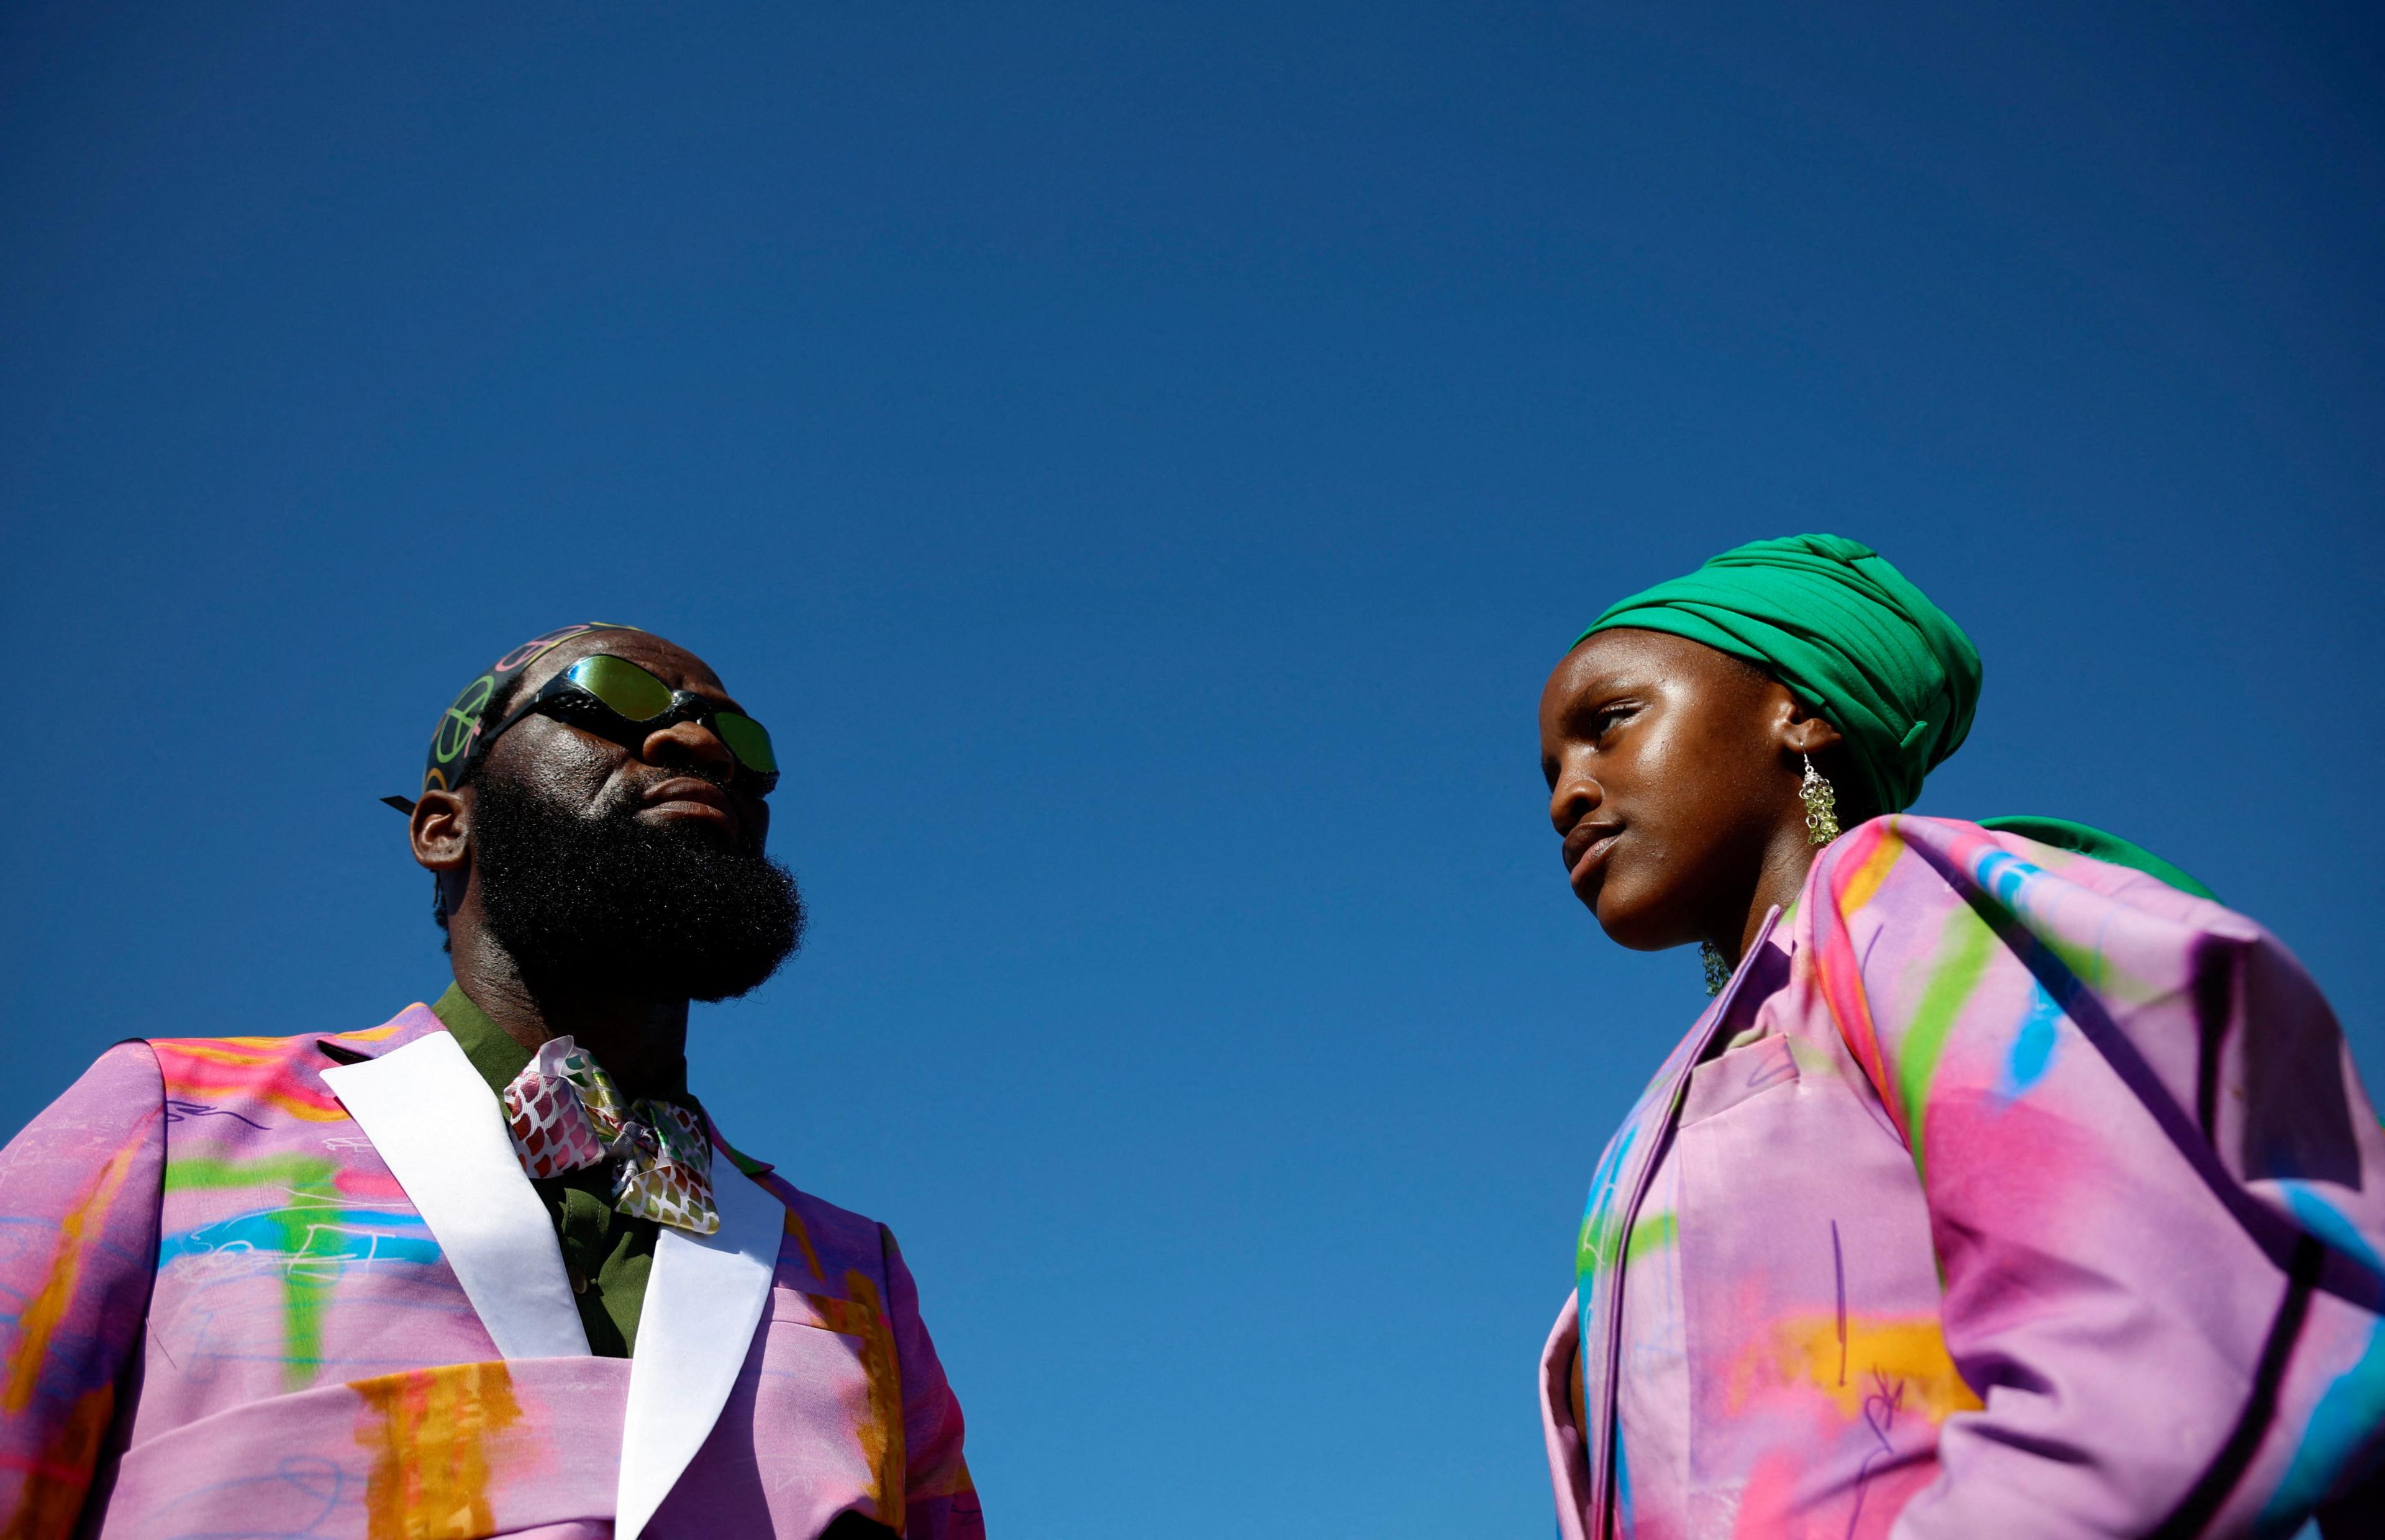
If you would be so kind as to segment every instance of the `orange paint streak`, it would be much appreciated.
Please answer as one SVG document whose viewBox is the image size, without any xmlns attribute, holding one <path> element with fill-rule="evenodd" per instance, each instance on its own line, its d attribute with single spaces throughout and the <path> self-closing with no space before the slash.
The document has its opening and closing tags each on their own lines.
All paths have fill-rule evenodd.
<svg viewBox="0 0 2385 1540">
<path fill-rule="evenodd" d="M 60 1220 L 56 1250 L 44 1281 L 19 1317 L 17 1341 L 10 1355 L 5 1389 L 0 1389 L 0 1410 L 15 1417 L 30 1407 L 50 1339 L 70 1306 L 86 1251 L 96 1236 L 147 1135 L 145 1126 L 141 1135 L 116 1152 L 94 1178 L 93 1187 Z"/>
<path fill-rule="evenodd" d="M 1905 849 L 1904 840 L 1890 827 L 1879 831 L 1875 846 L 1856 867 L 1835 884 L 1834 900 L 1842 915 L 1853 914 L 1869 903 Z"/>
<path fill-rule="evenodd" d="M 940 1498 L 974 1494 L 976 1490 L 965 1459 L 957 1463 L 948 1474 L 929 1480 L 918 1494 L 920 1497 Z"/>
<path fill-rule="evenodd" d="M 1861 974 L 1861 965 L 1845 922 L 1853 908 L 1846 900 L 1851 892 L 1867 904 L 1905 849 L 1891 820 L 1865 826 L 1825 854 L 1829 902 L 1817 905 L 1813 919 L 1817 987 L 1848 1049 L 1877 1088 L 1891 1085 Z M 1882 1095 L 1883 1104 L 1904 1134 L 1897 1099 Z"/>
<path fill-rule="evenodd" d="M 491 1447 L 521 1416 L 504 1362 L 480 1362 L 395 1374 L 351 1383 L 364 1405 L 354 1436 L 373 1459 L 367 1484 L 366 1505 L 369 1540 L 478 1540 L 494 1530 L 489 1491 L 493 1465 Z"/>
<path fill-rule="evenodd" d="M 1895 1393 L 1900 1414 L 1917 1414 L 1937 1424 L 1954 1412 L 1979 1410 L 1983 1404 L 1962 1378 L 1945 1346 L 1940 1323 L 1934 1314 L 1900 1318 L 1848 1317 L 1843 1350 L 1835 1312 L 1792 1318 L 1776 1323 L 1769 1342 L 1754 1345 L 1731 1365 L 1728 1402 L 1737 1413 L 1754 1397 L 1786 1387 L 1817 1394 L 1850 1423 L 1862 1414 L 1867 1397 Z"/>
<path fill-rule="evenodd" d="M 851 1326 L 831 1324 L 831 1329 L 859 1336 L 870 1402 L 867 1420 L 856 1424 L 856 1433 L 866 1459 L 875 1473 L 877 1489 L 873 1496 L 879 1520 L 899 1533 L 905 1525 L 907 1467 L 899 1358 L 875 1283 L 858 1270 L 847 1270 L 843 1279 L 856 1310 L 846 1313 Z"/>
<path fill-rule="evenodd" d="M 277 1057 L 287 1046 L 286 1039 L 263 1037 L 224 1037 L 212 1038 L 171 1039 L 173 1045 L 180 1050 L 195 1056 L 213 1058 L 230 1062 L 261 1062 L 268 1056 Z"/>
<path fill-rule="evenodd" d="M 214 1037 L 200 1037 L 156 1040 L 165 1045 L 199 1056 L 218 1058 L 230 1062 L 258 1062 L 284 1057 L 294 1044 L 292 1037 L 228 1036 Z M 378 1027 L 324 1036 L 340 1042 L 376 1042 L 391 1037 L 404 1022 L 402 1016 Z"/>
<path fill-rule="evenodd" d="M 0 1540 L 63 1540 L 76 1531 L 85 1498 L 115 1408 L 114 1386 L 104 1385 L 83 1394 L 68 1418 L 45 1444 L 38 1461 L 30 1467 L 16 1507 L 0 1525 Z"/>
<path fill-rule="evenodd" d="M 819 1260 L 808 1234 L 807 1228 L 791 1207 L 786 1211 L 783 1231 L 796 1240 L 812 1276 L 825 1281 Z"/>
<path fill-rule="evenodd" d="M 169 1099 L 206 1100 L 226 1097 L 263 1101 L 305 1122 L 344 1121 L 347 1112 L 328 1091 L 311 1088 L 297 1079 L 285 1056 L 290 1046 L 286 1039 L 252 1039 L 276 1048 L 273 1053 L 248 1052 L 223 1046 L 239 1040 L 153 1040 Z"/>
</svg>

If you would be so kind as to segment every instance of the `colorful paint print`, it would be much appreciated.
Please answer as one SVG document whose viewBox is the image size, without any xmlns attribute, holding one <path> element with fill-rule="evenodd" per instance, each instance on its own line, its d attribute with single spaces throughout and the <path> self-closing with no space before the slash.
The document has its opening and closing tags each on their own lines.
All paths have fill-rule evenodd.
<svg viewBox="0 0 2385 1540">
<path fill-rule="evenodd" d="M 468 1540 L 529 1532 L 591 1538 L 611 1534 L 632 1360 L 579 1356 L 503 1358 L 433 1230 L 320 1074 L 444 1032 L 419 1004 L 371 1031 L 317 1037 L 131 1042 L 116 1047 L 0 1153 L 0 1540 L 158 1540 L 253 1534 L 337 1540 Z M 962 1454 L 964 1425 L 921 1320 L 912 1280 L 883 1227 L 720 1159 L 715 1179 L 757 1184 L 785 1212 L 762 1320 L 721 1412 L 644 1531 L 649 1537 L 813 1536 L 849 1511 L 916 1540 L 982 1540 L 983 1522 Z"/>
<path fill-rule="evenodd" d="M 2283 947 L 2251 921 L 2141 874 L 1958 822 L 1902 816 L 1867 823 L 1821 853 L 1789 921 L 1771 929 L 1679 1048 L 1599 1162 L 1579 1250 L 1578 1288 L 1543 1353 L 1542 1404 L 1562 1535 L 1582 1537 L 2281 1534 L 2379 1472 L 2385 1442 L 2385 1139 L 2324 999 Z"/>
</svg>

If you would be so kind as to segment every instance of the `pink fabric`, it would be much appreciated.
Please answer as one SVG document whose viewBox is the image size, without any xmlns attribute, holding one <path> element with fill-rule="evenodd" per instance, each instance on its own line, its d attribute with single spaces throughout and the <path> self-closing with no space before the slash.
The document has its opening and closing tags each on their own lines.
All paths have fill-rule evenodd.
<svg viewBox="0 0 2385 1540">
<path fill-rule="evenodd" d="M 1587 1220 L 1576 1353 L 1585 1415 L 1575 1424 L 1558 1338 L 1544 1356 L 1542 1406 L 1565 1534 L 1948 1537 L 2283 1533 L 2376 1467 L 2385 1410 L 2385 1140 L 2322 997 L 2280 945 L 2250 921 L 2140 875 L 1955 822 L 1895 816 L 1852 831 L 1817 860 L 1787 932 L 1793 961 L 1759 952 L 1673 1056 L 1601 1163 Z M 1669 1162 L 1679 1185 L 1675 1234 L 1690 1387 L 1687 1492 L 1633 1483 L 1634 1452 L 1616 1413 L 1634 1356 L 1624 1295 L 1663 1272 L 1635 1272 L 1630 1242 L 1657 1174 Z"/>
<path fill-rule="evenodd" d="M 1542 1349 L 1539 1385 L 1545 1447 L 1555 1498 L 1559 1540 L 1586 1540 L 1585 1521 L 1592 1509 L 1583 1435 L 1573 1401 L 1581 1378 L 1578 1353 L 1580 1323 L 1578 1296 L 1568 1296 Z"/>
<path fill-rule="evenodd" d="M 590 1358 L 502 1361 L 437 1245 L 374 1149 L 321 1081 L 322 1049 L 373 1055 L 443 1028 L 418 1005 L 379 1029 L 319 1038 L 170 1040 L 119 1045 L 0 1153 L 0 1294 L 28 1302 L 0 1335 L 0 1534 L 44 1540 L 86 1528 L 112 1540 L 268 1532 L 338 1537 L 609 1534 L 628 1361 Z M 811 1536 L 849 1508 L 918 1540 L 979 1540 L 984 1529 L 962 1453 L 963 1422 L 926 1332 L 909 1274 L 884 1228 L 762 1175 L 788 1215 L 770 1302 L 729 1407 L 646 1533 L 671 1537 Z"/>
<path fill-rule="evenodd" d="M 1680 1162 L 1669 1154 L 1656 1162 L 1641 1209 L 1626 1239 L 1631 1285 L 1619 1299 L 1622 1354 L 1618 1362 L 1617 1420 L 1620 1446 L 1630 1451 L 1629 1479 L 1641 1540 L 1676 1540 L 1679 1533 L 1655 1521 L 1655 1515 L 1688 1512 L 1692 1501 L 1691 1445 L 1693 1409 L 1684 1302 L 1685 1287 L 1677 1236 L 1680 1194 Z"/>
</svg>

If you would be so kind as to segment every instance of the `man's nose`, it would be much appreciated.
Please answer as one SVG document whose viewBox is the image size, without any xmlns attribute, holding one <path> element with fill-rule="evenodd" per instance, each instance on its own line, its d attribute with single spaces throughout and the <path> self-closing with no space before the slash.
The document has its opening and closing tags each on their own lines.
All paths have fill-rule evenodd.
<svg viewBox="0 0 2385 1540">
<path fill-rule="evenodd" d="M 649 734 L 641 748 L 641 758 L 650 764 L 665 768 L 686 769 L 718 784 L 726 785 L 735 769 L 735 758 L 730 749 L 709 728 L 694 721 L 681 721 Z"/>
</svg>

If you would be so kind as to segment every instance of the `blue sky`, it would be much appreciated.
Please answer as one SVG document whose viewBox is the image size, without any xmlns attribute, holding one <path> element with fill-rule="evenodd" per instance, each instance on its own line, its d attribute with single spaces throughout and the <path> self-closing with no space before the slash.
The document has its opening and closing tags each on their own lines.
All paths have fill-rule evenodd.
<svg viewBox="0 0 2385 1540">
<path fill-rule="evenodd" d="M 438 709 L 479 667 L 528 634 L 581 617 L 634 621 L 699 650 L 776 732 L 788 764 L 775 833 L 817 915 L 805 956 L 751 1000 L 698 1013 L 693 1081 L 730 1136 L 816 1191 L 895 1226 L 965 1405 L 988 1509 L 1009 1534 L 1500 1536 L 1548 1532 L 1531 1379 L 1598 1147 L 1700 1001 L 1696 959 L 1614 949 L 1566 892 L 1537 771 L 1532 703 L 1563 645 L 1605 601 L 1747 538 L 1827 528 L 1876 543 L 1971 630 L 1988 667 L 1971 744 L 1931 780 L 1924 812 L 2047 812 L 2103 823 L 2169 855 L 2287 938 L 2332 995 L 2372 1085 L 2385 1079 L 2385 986 L 2375 968 L 2385 453 L 2385 34 L 2361 7 L 1299 6 L 739 7 L 23 6 L 0 26 L 0 629 L 18 671 L 23 800 L 11 825 L 1 1127 L 12 1130 L 122 1036 L 353 1029 L 443 986 L 429 890 L 380 794 L 409 789 Z"/>
</svg>

